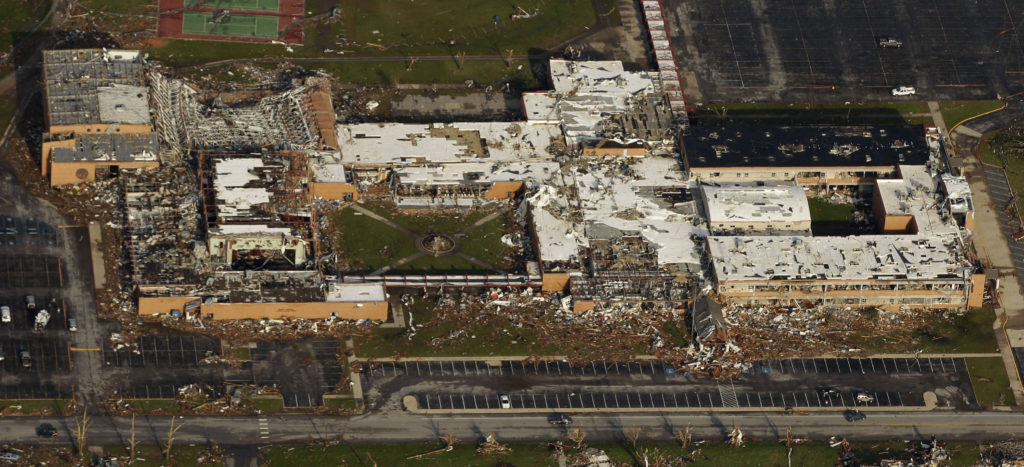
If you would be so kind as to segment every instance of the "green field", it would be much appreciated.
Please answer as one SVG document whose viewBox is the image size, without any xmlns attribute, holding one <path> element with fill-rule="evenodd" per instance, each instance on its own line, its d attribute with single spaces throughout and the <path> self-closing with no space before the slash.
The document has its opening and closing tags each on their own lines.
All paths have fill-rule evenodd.
<svg viewBox="0 0 1024 467">
<path fill-rule="evenodd" d="M 989 353 L 998 352 L 993 327 L 996 315 L 989 304 L 981 308 L 971 310 L 961 315 L 946 318 L 939 316 L 928 316 L 928 325 L 921 329 L 914 330 L 907 340 L 890 341 L 886 336 L 865 337 L 854 337 L 851 342 L 869 353 L 907 353 L 919 350 L 925 353 Z"/>
<path fill-rule="evenodd" d="M 21 32 L 32 29 L 35 24 L 44 17 L 51 3 L 28 0 L 10 0 L 3 2 L 2 14 L 0 16 L 0 53 L 7 52 L 9 47 L 13 45 L 16 39 L 20 39 Z"/>
<path fill-rule="evenodd" d="M 279 11 L 279 4 L 278 0 L 215 0 L 201 6 L 207 7 L 211 7 L 215 6 L 221 9 L 251 11 L 262 11 L 275 12 Z"/>
<path fill-rule="evenodd" d="M 977 115 L 1003 108 L 1002 102 L 995 100 L 984 100 L 982 101 L 948 101 L 940 103 L 939 108 L 945 122 L 947 128 L 951 129 L 958 124 Z"/>
<path fill-rule="evenodd" d="M 485 272 L 499 269 L 506 250 L 500 238 L 509 225 L 506 214 L 500 214 L 476 227 L 475 223 L 484 219 L 491 212 L 481 211 L 471 211 L 460 214 L 440 214 L 435 211 L 425 211 L 419 214 L 397 211 L 390 205 L 378 203 L 367 203 L 361 206 L 411 231 L 412 235 L 362 213 L 351 207 L 342 209 L 330 218 L 335 247 L 347 262 L 351 271 L 372 272 L 418 253 L 416 242 L 418 236 L 429 233 L 445 233 L 459 238 L 461 246 L 457 253 L 464 253 L 492 266 L 487 268 L 455 254 L 444 256 L 425 255 L 404 264 L 394 266 L 388 273 L 440 273 Z"/>
<path fill-rule="evenodd" d="M 504 0 L 378 0 L 339 2 L 339 7 L 347 27 L 346 33 L 349 41 L 371 49 L 403 49 L 407 54 L 448 55 L 455 52 L 448 49 L 463 50 L 470 54 L 503 55 L 509 48 L 523 55 L 530 49 L 549 49 L 585 32 L 597 23 L 593 0 L 526 0 L 515 2 Z M 534 15 L 530 18 L 512 19 L 511 15 L 522 14 L 516 6 Z"/>
<path fill-rule="evenodd" d="M 217 23 L 212 22 L 213 13 L 205 12 L 184 12 L 183 17 L 182 33 L 186 34 L 209 35 L 236 37 L 252 37 L 270 39 L 276 39 L 278 35 L 278 18 L 273 16 L 249 15 L 243 15 L 233 14 Z"/>
<path fill-rule="evenodd" d="M 991 357 L 987 358 L 966 358 L 967 367 L 971 377 L 971 381 L 979 404 L 985 407 L 990 407 L 995 405 L 1016 406 L 1016 404 L 1003 361 L 1001 357 Z"/>
<path fill-rule="evenodd" d="M 93 12 L 111 13 L 121 15 L 140 15 L 148 13 L 153 13 L 157 11 L 158 4 L 158 0 L 77 0 L 79 4 Z"/>
<path fill-rule="evenodd" d="M 846 104 L 842 103 L 727 103 L 698 106 L 695 115 L 698 119 L 746 124 L 803 124 L 807 123 L 834 124 L 934 124 L 926 102 L 880 102 L 876 103 Z"/>
</svg>

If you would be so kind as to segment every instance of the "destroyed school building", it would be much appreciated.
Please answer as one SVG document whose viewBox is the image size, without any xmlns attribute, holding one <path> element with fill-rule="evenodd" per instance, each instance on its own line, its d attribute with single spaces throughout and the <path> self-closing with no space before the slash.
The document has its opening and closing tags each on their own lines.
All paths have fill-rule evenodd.
<svg viewBox="0 0 1024 467">
<path fill-rule="evenodd" d="M 935 137 L 920 127 L 691 127 L 674 115 L 659 74 L 625 71 L 620 62 L 551 60 L 551 91 L 523 94 L 524 121 L 498 122 L 336 124 L 329 81 L 317 76 L 294 82 L 289 89 L 225 104 L 185 81 L 164 76 L 135 51 L 64 50 L 44 54 L 45 98 L 48 130 L 44 139 L 42 173 L 54 187 L 116 177 L 124 194 L 124 233 L 140 315 L 183 315 L 190 319 L 387 319 L 389 287 L 529 287 L 562 297 L 563 308 L 580 313 L 612 313 L 618 310 L 672 311 L 689 309 L 702 289 L 721 303 L 756 306 L 812 303 L 843 307 L 962 308 L 980 304 L 983 278 L 969 249 L 974 207 L 964 178 L 949 173 Z M 433 273 L 417 275 L 357 274 L 328 267 L 338 259 L 324 230 L 326 216 L 349 203 L 384 202 L 406 212 L 461 212 L 491 206 L 508 206 L 522 235 L 507 236 L 525 255 L 520 264 L 502 274 Z M 838 193 L 868 202 L 878 232 L 869 236 L 815 237 L 808 197 L 828 198 Z"/>
</svg>

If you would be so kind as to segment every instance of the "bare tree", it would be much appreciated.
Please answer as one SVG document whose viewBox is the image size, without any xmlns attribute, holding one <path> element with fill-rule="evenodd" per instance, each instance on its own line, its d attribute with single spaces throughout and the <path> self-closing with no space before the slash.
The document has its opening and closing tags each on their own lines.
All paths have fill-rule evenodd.
<svg viewBox="0 0 1024 467">
<path fill-rule="evenodd" d="M 134 462 L 136 454 L 136 448 L 137 444 L 136 439 L 135 421 L 136 415 L 134 412 L 132 415 L 131 429 L 130 446 L 130 458 L 128 463 L 130 464 Z"/>
<path fill-rule="evenodd" d="M 505 53 L 505 61 L 508 68 L 511 68 L 513 61 L 514 54 L 514 50 L 512 49 L 507 49 Z"/>
<path fill-rule="evenodd" d="M 410 56 L 409 59 L 407 66 L 406 71 L 411 71 L 414 65 L 418 59 L 418 57 L 412 56 Z"/>
<path fill-rule="evenodd" d="M 75 417 L 76 428 L 75 433 L 78 446 L 79 456 L 84 456 L 86 447 L 85 447 L 87 439 L 87 431 L 90 423 L 87 412 L 87 409 L 83 409 L 82 417 Z"/>
<path fill-rule="evenodd" d="M 626 429 L 625 434 L 630 439 L 634 452 L 636 449 L 637 443 L 640 437 L 644 431 L 642 427 L 631 427 Z"/>
<path fill-rule="evenodd" d="M 367 451 L 367 457 L 369 461 L 373 466 L 374 467 L 378 467 L 378 465 L 374 459 L 372 457 L 369 451 Z"/>
<path fill-rule="evenodd" d="M 686 431 L 677 429 L 675 432 L 675 438 L 680 441 L 682 449 L 687 449 L 691 441 L 692 435 L 691 430 L 691 426 L 688 424 L 685 430 Z"/>
<path fill-rule="evenodd" d="M 172 417 L 171 420 L 170 428 L 169 428 L 167 444 L 165 452 L 165 458 L 169 459 L 171 455 L 171 451 L 174 437 L 176 433 L 184 424 L 180 424 L 176 427 L 174 423 L 176 418 Z"/>
<path fill-rule="evenodd" d="M 581 426 L 568 432 L 569 439 L 575 443 L 575 448 L 579 450 L 582 446 L 586 436 Z"/>
<path fill-rule="evenodd" d="M 456 54 L 456 58 L 458 69 L 460 72 L 463 68 L 465 60 L 467 55 L 465 51 L 460 51 Z"/>
<path fill-rule="evenodd" d="M 441 438 L 446 444 L 446 448 L 453 448 L 458 441 L 457 437 L 451 431 Z"/>
</svg>

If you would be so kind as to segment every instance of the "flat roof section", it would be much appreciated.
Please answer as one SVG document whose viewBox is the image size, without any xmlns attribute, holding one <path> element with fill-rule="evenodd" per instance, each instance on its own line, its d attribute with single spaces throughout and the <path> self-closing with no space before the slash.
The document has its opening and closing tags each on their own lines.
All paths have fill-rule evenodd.
<svg viewBox="0 0 1024 467">
<path fill-rule="evenodd" d="M 687 168 L 740 167 L 893 167 L 899 164 L 922 165 L 928 161 L 930 153 L 925 138 L 924 126 L 714 126 L 696 125 L 688 128 L 682 137 L 682 152 Z"/>
<path fill-rule="evenodd" d="M 529 124 L 525 122 L 464 122 L 449 124 L 413 124 L 389 123 L 344 124 L 337 126 L 342 164 L 382 165 L 397 165 L 468 162 L 472 161 L 487 162 L 518 161 L 554 158 L 547 149 L 556 141 L 561 140 L 561 131 L 557 124 Z"/>
<path fill-rule="evenodd" d="M 76 135 L 74 147 L 53 147 L 52 158 L 53 162 L 116 161 L 121 162 L 144 161 L 156 161 L 159 147 L 156 133 L 149 132 L 145 133 L 100 133 Z"/>
<path fill-rule="evenodd" d="M 708 245 L 718 282 L 741 281 L 763 282 L 770 280 L 862 280 L 963 278 L 970 268 L 965 255 L 960 251 L 956 239 L 931 236 L 901 235 L 873 235 L 867 236 L 833 237 L 769 236 L 731 237 L 708 237 Z"/>
<path fill-rule="evenodd" d="M 744 184 L 702 185 L 701 189 L 710 222 L 810 222 L 811 218 L 807 197 L 802 187 L 793 182 L 792 183 Z"/>
<path fill-rule="evenodd" d="M 128 109 L 137 109 L 137 99 L 130 99 L 131 103 L 118 97 L 117 92 L 108 90 L 102 107 L 100 100 L 100 88 L 114 88 L 118 85 L 143 87 L 145 83 L 145 62 L 137 50 L 74 49 L 70 50 L 48 50 L 43 52 L 43 73 L 47 115 L 51 125 L 69 125 L 107 123 L 133 123 L 140 118 L 137 112 Z M 115 112 L 119 103 L 124 112 Z M 144 124 L 148 122 L 148 110 Z M 120 117 L 127 118 L 123 122 Z"/>
</svg>

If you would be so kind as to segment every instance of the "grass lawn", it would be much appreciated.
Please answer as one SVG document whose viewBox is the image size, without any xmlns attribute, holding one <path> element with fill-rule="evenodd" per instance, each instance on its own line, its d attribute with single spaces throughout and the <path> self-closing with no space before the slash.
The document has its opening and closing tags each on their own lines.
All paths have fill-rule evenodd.
<svg viewBox="0 0 1024 467">
<path fill-rule="evenodd" d="M 453 451 L 434 454 L 415 459 L 407 459 L 411 456 L 436 450 L 444 446 L 439 443 L 405 443 L 401 444 L 341 444 L 329 447 L 313 445 L 274 445 L 262 451 L 262 465 L 279 466 L 308 465 L 374 465 L 387 466 L 410 465 L 445 466 L 485 466 L 504 465 L 527 466 L 551 466 L 558 465 L 549 448 L 541 443 L 509 443 L 512 453 L 488 456 L 476 454 L 476 444 L 467 444 L 457 443 Z"/>
<path fill-rule="evenodd" d="M 248 346 L 241 346 L 237 347 L 233 347 L 230 352 L 233 357 L 243 361 L 247 361 L 251 360 L 251 355 L 250 350 Z"/>
<path fill-rule="evenodd" d="M 284 410 L 284 405 L 282 397 L 263 397 L 255 398 L 255 397 L 244 402 L 245 404 L 260 410 L 264 413 L 277 413 Z"/>
<path fill-rule="evenodd" d="M 406 335 L 405 329 L 395 328 L 375 328 L 366 335 L 354 337 L 355 352 L 358 357 L 424 357 L 435 356 L 530 355 L 534 353 L 543 355 L 556 354 L 559 350 L 556 344 L 543 345 L 536 342 L 536 332 L 531 329 L 515 327 L 509 320 L 497 317 L 483 321 L 474 321 L 468 324 L 458 320 L 425 325 L 435 318 L 435 301 L 428 299 L 418 299 L 410 308 L 414 324 L 425 324 L 424 328 L 418 329 L 411 339 Z M 467 336 L 477 336 L 455 341 L 440 348 L 429 345 L 432 341 L 448 336 L 456 330 L 464 330 Z"/>
<path fill-rule="evenodd" d="M 336 232 L 335 245 L 345 258 L 349 260 L 352 271 L 372 271 L 418 252 L 415 238 L 349 207 L 334 215 L 332 222 Z M 508 226 L 507 214 L 501 215 L 471 230 L 460 240 L 462 251 L 490 264 L 494 264 L 495 268 L 486 268 L 454 255 L 437 257 L 426 255 L 396 268 L 389 273 L 476 272 L 498 269 L 505 250 L 499 230 L 503 233 Z M 389 205 L 377 203 L 367 203 L 361 206 L 414 232 L 423 234 L 432 232 L 455 234 L 470 228 L 490 213 L 483 211 L 472 211 L 459 215 L 445 215 L 432 212 L 413 214 L 396 211 Z"/>
<path fill-rule="evenodd" d="M 14 43 L 15 37 L 19 36 L 19 33 L 34 26 L 36 22 L 43 18 L 47 13 L 50 3 L 31 0 L 8 0 L 3 3 L 3 13 L 0 17 L 0 52 L 6 52 Z"/>
<path fill-rule="evenodd" d="M 597 23 L 593 0 L 562 0 L 555 2 L 543 0 L 524 0 L 512 3 L 505 0 L 435 0 L 427 2 L 412 0 L 379 0 L 371 2 L 340 2 L 339 7 L 347 29 L 347 39 L 353 43 L 372 45 L 373 49 L 398 49 L 408 54 L 428 52 L 432 55 L 451 54 L 463 51 L 471 55 L 503 55 L 509 48 L 523 55 L 530 49 L 548 49 L 585 32 Z M 522 14 L 515 6 L 535 15 L 530 18 L 512 20 L 511 15 Z"/>
<path fill-rule="evenodd" d="M 491 83 L 515 75 L 515 78 L 509 78 L 518 89 L 533 90 L 544 86 L 532 73 L 529 63 L 523 60 L 513 60 L 510 67 L 502 60 L 466 60 L 461 70 L 455 61 L 456 60 L 424 60 L 415 62 L 410 70 L 408 61 L 336 62 L 296 62 L 309 69 L 322 69 L 344 83 L 359 83 L 373 85 L 416 84 L 462 84 L 469 79 L 481 84 Z"/>
<path fill-rule="evenodd" d="M 997 166 L 1001 166 L 1002 162 L 991 146 L 991 142 L 999 132 L 998 130 L 985 133 L 979 143 L 978 149 L 980 158 L 984 163 Z"/>
<path fill-rule="evenodd" d="M 783 443 L 776 441 L 753 441 L 740 448 L 731 448 L 723 444 L 708 444 L 683 450 L 677 442 L 644 440 L 642 434 L 635 450 L 630 441 L 587 443 L 592 447 L 604 450 L 612 460 L 630 465 L 643 465 L 643 451 L 647 450 L 649 459 L 656 452 L 671 459 L 681 455 L 689 457 L 698 447 L 700 451 L 693 455 L 693 462 L 687 462 L 687 466 L 787 466 L 787 450 Z M 838 459 L 839 451 L 822 442 L 814 442 L 794 445 L 792 456 L 792 466 L 832 466 Z"/>
<path fill-rule="evenodd" d="M 348 259 L 351 271 L 373 271 L 418 252 L 415 241 L 412 237 L 383 223 L 362 214 L 351 208 L 345 208 L 330 218 L 336 233 L 335 238 L 335 246 L 341 255 Z"/>
<path fill-rule="evenodd" d="M 832 203 L 826 200 L 818 198 L 808 198 L 809 209 L 812 222 L 812 231 L 814 235 L 852 235 L 860 232 L 853 223 L 854 214 L 857 210 L 853 204 L 842 204 Z"/>
<path fill-rule="evenodd" d="M 119 14 L 141 15 L 149 13 L 155 15 L 157 10 L 157 0 L 78 0 L 83 7 L 100 12 Z"/>
<path fill-rule="evenodd" d="M 0 410 L 10 414 L 18 413 L 25 414 L 35 414 L 66 415 L 67 400 L 62 399 L 0 399 Z M 17 407 L 20 406 L 20 409 L 12 408 L 8 409 L 8 407 Z"/>
<path fill-rule="evenodd" d="M 180 411 L 180 407 L 174 399 L 126 399 L 127 404 L 142 412 L 163 412 L 176 413 Z"/>
<path fill-rule="evenodd" d="M 341 398 L 335 397 L 325 397 L 323 400 L 325 406 L 329 408 L 340 409 L 356 409 L 356 401 L 352 399 Z"/>
<path fill-rule="evenodd" d="M 841 103 L 733 103 L 704 105 L 697 108 L 696 115 L 698 119 L 713 120 L 725 120 L 731 123 L 768 124 L 822 123 L 829 124 L 857 123 L 866 124 L 933 124 L 926 102 L 891 102 L 885 103 L 845 104 Z"/>
<path fill-rule="evenodd" d="M 1010 388 L 1008 376 L 1002 359 L 998 357 L 966 359 L 967 365 L 978 402 L 983 406 L 988 407 L 995 405 L 1001 405 L 1016 406 L 1014 397 Z"/>
<path fill-rule="evenodd" d="M 172 447 L 170 460 L 165 459 L 163 455 L 164 446 L 142 445 L 136 447 L 136 460 L 130 464 L 134 467 L 138 466 L 145 467 L 178 466 L 223 466 L 224 464 L 219 462 L 215 463 L 204 462 L 200 459 L 206 459 L 203 452 L 208 448 L 204 445 L 193 445 L 175 442 Z M 130 456 L 129 448 L 122 446 L 106 446 L 102 448 L 105 456 Z"/>
<path fill-rule="evenodd" d="M 995 320 L 995 314 L 989 305 L 971 310 L 965 314 L 948 319 L 936 315 L 928 318 L 931 324 L 927 327 L 916 331 L 909 342 L 889 342 L 885 336 L 878 336 L 862 340 L 854 339 L 854 343 L 869 353 L 906 353 L 919 349 L 926 353 L 989 353 L 998 352 L 992 325 Z"/>
<path fill-rule="evenodd" d="M 985 134 L 979 144 L 979 152 L 984 162 L 999 166 L 1003 166 L 1008 178 L 1011 189 L 1018 194 L 1024 193 L 1024 159 L 1016 158 L 1003 158 L 998 152 L 993 150 L 990 145 L 992 140 L 996 138 L 1000 135 L 1000 131 L 996 131 Z M 1024 214 L 1024 199 L 1018 199 L 1017 204 L 1018 210 Z M 997 206 L 996 209 L 1001 209 L 1005 206 Z"/>
<path fill-rule="evenodd" d="M 888 459 L 910 459 L 906 452 L 906 443 L 902 441 L 866 441 L 851 443 L 853 451 L 862 465 L 878 465 L 881 460 Z M 977 465 L 980 453 L 979 443 L 967 441 L 952 441 L 946 443 L 946 449 L 951 457 L 951 463 L 942 465 L 950 465 L 956 467 Z"/>
<path fill-rule="evenodd" d="M 512 221 L 510 213 L 506 213 L 498 216 L 475 228 L 467 233 L 465 238 L 461 239 L 462 244 L 461 252 L 493 265 L 500 265 L 503 261 L 509 248 L 501 241 L 501 237 L 506 234 Z"/>
<path fill-rule="evenodd" d="M 997 100 L 972 100 L 968 101 L 948 101 L 940 102 L 939 109 L 947 127 L 951 129 L 959 123 L 977 115 L 994 110 L 1002 108 L 1004 104 Z"/>
</svg>

